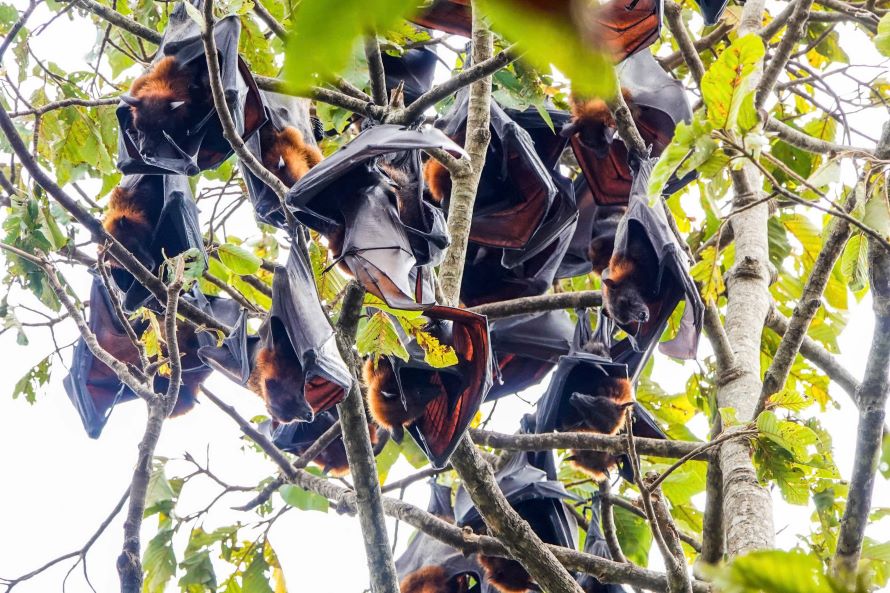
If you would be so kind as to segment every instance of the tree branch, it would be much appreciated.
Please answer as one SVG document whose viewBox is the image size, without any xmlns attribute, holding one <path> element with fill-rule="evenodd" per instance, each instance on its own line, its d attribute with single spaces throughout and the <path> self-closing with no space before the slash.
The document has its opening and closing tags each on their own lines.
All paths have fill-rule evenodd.
<svg viewBox="0 0 890 593">
<path fill-rule="evenodd" d="M 71 106 L 90 107 L 96 107 L 116 105 L 121 101 L 118 97 L 107 97 L 109 98 L 91 99 L 69 98 L 48 103 L 42 106 L 34 108 L 10 113 L 10 117 L 15 118 L 31 115 L 40 116 L 50 111 Z"/>
<path fill-rule="evenodd" d="M 379 44 L 375 32 L 371 32 L 365 36 L 364 43 L 365 56 L 367 57 L 371 90 L 371 95 L 376 105 L 385 108 L 388 106 L 388 98 L 386 88 L 385 73 Z"/>
<path fill-rule="evenodd" d="M 111 8 L 105 6 L 93 0 L 74 0 L 77 4 L 110 23 L 143 39 L 156 45 L 160 44 L 163 35 L 119 13 Z"/>
<path fill-rule="evenodd" d="M 734 29 L 731 24 L 724 22 L 720 22 L 713 31 L 693 42 L 694 49 L 697 56 L 702 52 L 712 47 Z M 655 58 L 666 71 L 670 71 L 684 63 L 684 55 L 682 50 L 677 51 L 662 58 Z"/>
<path fill-rule="evenodd" d="M 701 87 L 701 80 L 705 72 L 705 69 L 695 45 L 681 18 L 681 6 L 672 0 L 667 0 L 664 6 L 664 15 L 668 28 L 677 42 L 679 48 L 678 52 L 687 65 L 697 86 Z"/>
<path fill-rule="evenodd" d="M 794 48 L 806 32 L 806 26 L 809 10 L 814 0 L 794 0 L 794 7 L 789 18 L 786 29 L 772 57 L 766 65 L 756 89 L 755 108 L 761 109 L 780 75 L 784 70 Z"/>
<path fill-rule="evenodd" d="M 537 296 L 520 298 L 476 306 L 469 309 L 470 311 L 487 316 L 490 320 L 518 315 L 564 309 L 574 309 L 596 307 L 602 305 L 601 291 L 578 291 L 574 292 L 554 293 Z"/>
<path fill-rule="evenodd" d="M 569 449 L 602 451 L 617 455 L 627 453 L 627 444 L 624 436 L 599 434 L 583 432 L 568 432 L 532 434 L 507 434 L 471 428 L 470 435 L 475 444 L 508 451 L 540 451 L 558 449 Z M 709 455 L 701 448 L 711 443 L 703 443 L 645 438 L 639 437 L 635 439 L 638 451 L 646 455 L 669 458 L 678 458 L 685 457 L 707 459 Z"/>
<path fill-rule="evenodd" d="M 801 132 L 779 120 L 771 118 L 764 123 L 764 129 L 769 132 L 773 132 L 777 134 L 780 139 L 791 145 L 806 151 L 820 154 L 833 153 L 852 153 L 870 157 L 873 155 L 867 149 L 833 143 L 818 139 Z"/>
<path fill-rule="evenodd" d="M 0 46 L 0 63 L 9 46 L 10 46 L 27 22 L 27 21 L 39 3 L 37 0 L 30 0 L 28 5 L 18 19 L 12 26 L 6 34 Z"/>
</svg>

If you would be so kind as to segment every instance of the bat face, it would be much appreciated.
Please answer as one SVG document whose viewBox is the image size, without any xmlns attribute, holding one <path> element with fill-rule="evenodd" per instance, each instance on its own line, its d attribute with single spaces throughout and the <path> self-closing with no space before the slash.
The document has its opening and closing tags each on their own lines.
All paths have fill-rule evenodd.
<svg viewBox="0 0 890 593">
<path fill-rule="evenodd" d="M 624 411 L 628 406 L 633 405 L 633 400 L 623 401 L 618 397 L 628 400 L 630 396 L 630 384 L 625 380 L 621 380 L 622 386 L 617 386 L 611 381 L 606 385 L 598 385 L 596 390 L 601 391 L 605 388 L 623 392 L 617 397 L 611 397 L 607 395 L 591 395 L 575 392 L 569 397 L 569 403 L 578 415 L 578 419 L 570 423 L 573 427 L 589 430 L 601 434 L 615 434 L 624 426 Z"/>
<path fill-rule="evenodd" d="M 260 137 L 263 165 L 288 187 L 295 185 L 308 171 L 322 160 L 322 155 L 317 146 L 305 143 L 302 133 L 296 128 L 288 125 L 278 132 L 272 125 L 266 125 L 261 130 Z"/>
<path fill-rule="evenodd" d="M 287 347 L 286 334 L 279 321 L 272 319 L 272 345 L 260 348 L 256 354 L 255 366 L 248 383 L 249 387 L 263 399 L 270 414 L 274 419 L 282 423 L 299 422 L 312 422 L 315 413 L 303 393 L 304 373 L 293 350 Z M 280 339 L 275 340 L 276 333 Z"/>
</svg>

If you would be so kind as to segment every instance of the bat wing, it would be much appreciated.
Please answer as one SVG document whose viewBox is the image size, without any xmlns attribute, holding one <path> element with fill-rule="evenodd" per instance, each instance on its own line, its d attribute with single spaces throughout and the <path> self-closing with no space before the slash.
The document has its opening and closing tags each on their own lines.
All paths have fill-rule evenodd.
<svg viewBox="0 0 890 593">
<path fill-rule="evenodd" d="M 728 0 L 696 0 L 704 19 L 704 23 L 707 27 L 717 23 L 725 9 L 728 3 Z"/>
<path fill-rule="evenodd" d="M 444 336 L 440 338 L 453 347 L 459 360 L 456 366 L 435 370 L 424 362 L 417 346 L 413 348 L 412 359 L 407 365 L 396 359 L 391 361 L 398 373 L 400 390 L 411 383 L 406 373 L 411 369 L 418 369 L 438 375 L 441 390 L 440 394 L 428 403 L 423 415 L 408 426 L 409 432 L 436 469 L 444 467 L 492 385 L 492 378 L 495 371 L 486 317 L 466 310 L 435 305 L 424 312 L 426 316 L 444 326 L 450 326 L 450 340 Z"/>
<path fill-rule="evenodd" d="M 469 0 L 434 0 L 432 4 L 418 15 L 411 18 L 413 22 L 421 26 L 442 31 L 454 35 L 469 37 L 471 33 L 471 10 Z"/>
<path fill-rule="evenodd" d="M 187 178 L 183 176 L 169 175 L 163 177 L 164 205 L 152 235 L 150 250 L 154 259 L 153 273 L 157 274 L 161 264 L 165 259 L 174 257 L 192 249 L 198 250 L 206 262 L 197 206 L 193 198 Z M 125 292 L 122 303 L 125 310 L 131 312 L 146 304 L 157 310 L 161 307 L 153 298 L 147 289 L 140 284 L 133 282 Z M 149 176 L 140 176 L 144 183 Z"/>
<path fill-rule="evenodd" d="M 282 94 L 260 91 L 265 113 L 266 125 L 274 127 L 277 132 L 289 126 L 297 129 L 302 135 L 304 142 L 312 146 L 316 145 L 309 112 L 310 104 L 309 100 Z M 281 202 L 275 192 L 251 172 L 240 160 L 239 167 L 247 185 L 248 195 L 254 208 L 255 215 L 258 221 L 282 229 L 286 228 L 285 216 L 282 210 Z M 262 162 L 263 148 L 259 134 L 254 134 L 245 142 L 249 151 Z"/>
<path fill-rule="evenodd" d="M 615 250 L 626 249 L 632 233 L 642 233 L 652 246 L 659 263 L 659 278 L 655 306 L 650 308 L 655 313 L 635 334 L 626 338 L 637 351 L 646 352 L 653 342 L 658 342 L 678 304 L 686 299 L 686 310 L 676 338 L 660 346 L 662 351 L 678 358 L 690 359 L 695 357 L 703 321 L 704 307 L 688 268 L 685 254 L 670 229 L 664 212 L 660 205 L 650 207 L 648 201 L 648 180 L 656 159 L 642 159 L 639 164 L 627 212 L 619 224 L 615 239 Z"/>
<path fill-rule="evenodd" d="M 556 278 L 565 278 L 587 274 L 593 269 L 588 254 L 588 250 L 594 231 L 595 218 L 598 206 L 594 200 L 593 194 L 584 174 L 577 176 L 573 183 L 574 193 L 578 215 L 578 220 L 567 250 L 559 267 L 556 274 Z"/>
<path fill-rule="evenodd" d="M 198 355 L 209 367 L 220 372 L 228 378 L 240 385 L 245 385 L 250 377 L 252 355 L 258 346 L 260 339 L 256 336 L 248 336 L 247 329 L 247 315 L 242 311 L 233 326 L 232 332 L 222 340 L 221 346 L 215 343 L 203 345 L 198 351 Z"/>
<path fill-rule="evenodd" d="M 420 152 L 415 150 L 404 154 L 405 164 L 404 169 L 406 173 L 412 180 L 416 180 L 414 194 L 409 196 L 403 187 L 401 197 L 406 202 L 410 200 L 411 206 L 419 214 L 417 224 L 409 220 L 401 220 L 418 266 L 436 266 L 440 264 L 444 256 L 444 252 L 450 244 L 450 237 L 442 208 L 438 207 L 423 199 L 424 185 Z"/>
<path fill-rule="evenodd" d="M 386 81 L 386 86 L 388 93 L 397 88 L 400 83 L 404 83 L 404 100 L 406 105 L 413 103 L 417 98 L 431 89 L 438 59 L 434 46 L 408 49 L 398 56 L 391 55 L 385 52 L 382 55 Z"/>
<path fill-rule="evenodd" d="M 221 125 L 212 108 L 205 114 L 198 115 L 189 123 L 188 132 L 177 140 L 165 132 L 148 137 L 134 129 L 130 107 L 122 100 L 116 112 L 120 127 L 118 168 L 125 173 L 171 174 L 194 175 L 203 170 L 215 168 L 233 153 L 231 147 L 222 135 Z M 259 92 L 247 65 L 238 57 L 238 42 L 240 34 L 240 20 L 234 15 L 219 20 L 214 27 L 214 37 L 219 55 L 221 80 L 227 103 L 238 131 L 245 140 L 256 132 L 265 120 Z M 155 62 L 171 55 L 181 65 L 185 66 L 196 60 L 205 60 L 199 24 L 190 15 L 182 2 L 176 6 L 170 14 L 166 31 L 156 54 Z M 191 0 L 192 5 L 200 9 L 202 4 L 201 0 Z"/>
<path fill-rule="evenodd" d="M 601 523 L 600 498 L 596 494 L 591 500 L 591 517 L 586 535 L 583 551 L 588 554 L 611 560 L 612 556 L 601 529 Z M 625 593 L 625 589 L 621 586 L 616 584 L 603 584 L 590 574 L 580 574 L 577 579 L 585 593 Z"/>
<path fill-rule="evenodd" d="M 547 114 L 548 121 L 543 118 L 540 111 L 533 106 L 521 111 L 514 109 L 504 109 L 505 113 L 522 128 L 528 132 L 532 140 L 536 153 L 545 166 L 553 172 L 557 171 L 560 158 L 568 143 L 568 139 L 557 131 L 568 123 L 571 115 L 567 112 L 547 105 L 544 110 Z"/>
<path fill-rule="evenodd" d="M 273 280 L 273 303 L 265 330 L 267 339 L 278 340 L 287 340 L 300 364 L 304 377 L 303 391 L 307 401 L 316 413 L 326 410 L 341 401 L 352 384 L 352 376 L 339 354 L 331 326 L 321 307 L 310 265 L 295 243 L 291 248 L 286 267 L 276 268 Z M 277 334 L 274 329 L 279 324 L 284 329 L 284 335 Z"/>
<path fill-rule="evenodd" d="M 494 320 L 490 325 L 492 347 L 497 357 L 502 380 L 501 384 L 495 383 L 486 397 L 487 401 L 518 392 L 538 383 L 552 370 L 560 356 L 568 354 L 570 349 L 573 326 L 566 311 L 550 311 Z"/>
<path fill-rule="evenodd" d="M 597 10 L 596 23 L 601 36 L 600 40 L 610 51 L 618 62 L 639 52 L 650 45 L 659 37 L 663 7 L 663 0 L 640 0 L 636 2 L 628 2 L 624 0 L 611 0 Z"/>
</svg>

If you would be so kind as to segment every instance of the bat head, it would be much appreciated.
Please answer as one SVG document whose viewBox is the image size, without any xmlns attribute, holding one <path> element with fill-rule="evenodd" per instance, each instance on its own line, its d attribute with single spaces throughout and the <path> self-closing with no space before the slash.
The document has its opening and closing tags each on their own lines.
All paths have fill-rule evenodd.
<svg viewBox="0 0 890 593">
<path fill-rule="evenodd" d="M 487 578 L 496 589 L 502 593 L 524 593 L 535 586 L 526 570 L 515 560 L 492 556 L 488 556 L 479 554 L 479 561 L 486 573 Z"/>
<path fill-rule="evenodd" d="M 137 210 L 123 209 L 110 211 L 103 222 L 104 229 L 116 239 L 144 265 L 149 269 L 153 269 L 155 262 L 150 247 L 152 242 L 153 226 L 144 214 Z M 116 260 L 112 260 L 112 265 L 116 265 Z"/>
<path fill-rule="evenodd" d="M 616 401 L 610 397 L 603 395 L 591 395 L 575 392 L 569 398 L 570 405 L 577 413 L 579 417 L 576 423 L 582 428 L 602 434 L 614 434 L 624 425 L 624 411 L 628 406 L 633 405 L 633 401 L 626 402 Z"/>
<path fill-rule="evenodd" d="M 193 110 L 194 96 L 200 92 L 204 82 L 203 77 L 196 77 L 190 68 L 181 66 L 173 56 L 167 56 L 155 64 L 150 71 L 135 80 L 128 95 L 123 95 L 122 100 L 129 105 L 135 129 L 147 138 L 162 138 L 162 130 L 176 136 L 185 132 Z M 147 147 L 143 146 L 143 152 L 153 150 L 152 146 Z"/>
<path fill-rule="evenodd" d="M 305 142 L 302 133 L 294 127 L 288 126 L 277 132 L 270 126 L 265 126 L 261 135 L 262 144 L 262 157 L 264 166 L 269 170 L 287 186 L 291 187 L 323 158 L 318 148 Z"/>
<path fill-rule="evenodd" d="M 285 352 L 283 348 L 264 347 L 258 350 L 254 369 L 249 381 L 249 387 L 263 399 L 272 418 L 282 423 L 301 422 L 311 422 L 314 418 L 314 411 L 306 399 L 304 392 L 304 375 L 296 357 Z"/>
<path fill-rule="evenodd" d="M 453 578 L 449 578 L 447 573 L 443 567 L 436 565 L 427 565 L 407 575 L 401 582 L 399 588 L 402 593 L 465 593 L 467 589 L 467 580 L 465 575 L 458 575 Z"/>
<path fill-rule="evenodd" d="M 603 304 L 610 317 L 621 326 L 641 326 L 649 321 L 650 315 L 649 307 L 641 292 L 635 283 L 610 277 L 603 277 Z"/>
</svg>

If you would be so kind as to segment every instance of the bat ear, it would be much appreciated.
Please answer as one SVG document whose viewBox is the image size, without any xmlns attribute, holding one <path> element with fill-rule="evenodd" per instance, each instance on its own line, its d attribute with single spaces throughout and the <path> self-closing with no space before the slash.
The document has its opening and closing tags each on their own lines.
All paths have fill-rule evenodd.
<svg viewBox="0 0 890 593">
<path fill-rule="evenodd" d="M 169 103 L 170 111 L 175 110 L 181 107 L 185 104 L 185 101 L 172 101 Z"/>
<path fill-rule="evenodd" d="M 142 103 L 140 99 L 124 94 L 120 98 L 124 103 L 132 107 L 136 107 L 136 108 L 140 107 Z"/>
</svg>

